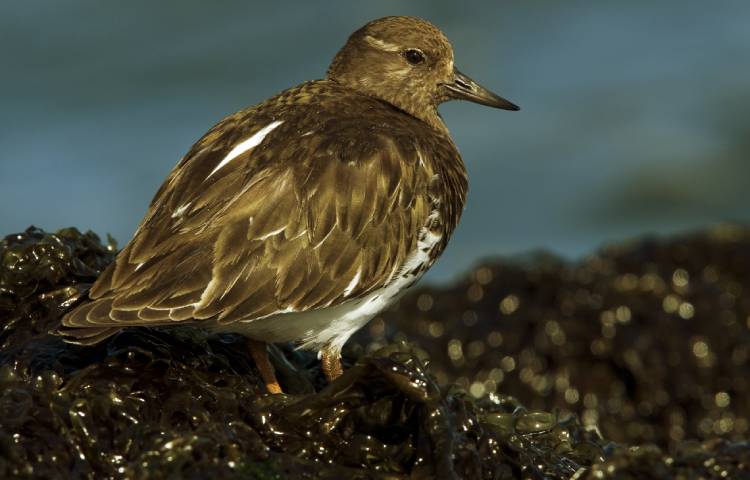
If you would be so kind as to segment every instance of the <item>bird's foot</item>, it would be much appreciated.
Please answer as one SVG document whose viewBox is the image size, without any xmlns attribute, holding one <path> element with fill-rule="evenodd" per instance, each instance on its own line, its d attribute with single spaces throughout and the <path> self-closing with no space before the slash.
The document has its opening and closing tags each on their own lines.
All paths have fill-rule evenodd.
<svg viewBox="0 0 750 480">
<path fill-rule="evenodd" d="M 257 367 L 261 377 L 265 383 L 268 392 L 274 394 L 283 393 L 276 377 L 274 368 L 269 358 L 267 350 L 267 343 L 251 339 L 248 339 L 248 346 L 252 357 Z"/>
<path fill-rule="evenodd" d="M 340 359 L 340 351 L 329 348 L 325 348 L 321 350 L 321 363 L 323 372 L 329 383 L 333 381 L 343 374 L 343 370 Z"/>
</svg>

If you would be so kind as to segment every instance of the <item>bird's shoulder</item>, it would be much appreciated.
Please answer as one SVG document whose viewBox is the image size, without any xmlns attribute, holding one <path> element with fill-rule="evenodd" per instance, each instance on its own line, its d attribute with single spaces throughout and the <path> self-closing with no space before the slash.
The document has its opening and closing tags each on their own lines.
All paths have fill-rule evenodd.
<svg viewBox="0 0 750 480">
<path fill-rule="evenodd" d="M 189 204 L 196 194 L 207 201 L 214 192 L 226 196 L 237 190 L 241 190 L 258 175 L 280 176 L 289 173 L 303 183 L 309 185 L 316 180 L 323 166 L 332 163 L 344 163 L 364 169 L 373 162 L 382 163 L 382 156 L 388 156 L 403 169 L 412 169 L 427 163 L 432 171 L 452 166 L 457 176 L 464 176 L 463 165 L 450 137 L 383 101 L 366 96 L 328 80 L 319 80 L 305 83 L 285 91 L 259 104 L 225 117 L 197 141 L 172 172 L 152 201 L 152 215 L 159 206 L 164 213 L 173 212 Z M 391 176 L 400 174 L 392 169 L 374 169 L 378 176 Z"/>
<path fill-rule="evenodd" d="M 263 147 L 273 149 L 275 144 L 317 146 L 320 140 L 327 144 L 339 142 L 346 145 L 355 141 L 367 144 L 387 138 L 405 143 L 433 144 L 440 150 L 456 151 L 450 136 L 444 132 L 436 130 L 426 123 L 382 100 L 361 93 L 330 80 L 317 80 L 307 82 L 283 91 L 263 102 L 225 117 L 207 132 L 191 149 L 186 158 L 206 149 L 219 152 L 227 152 L 234 145 L 271 124 L 278 123 L 274 134 L 266 138 Z"/>
<path fill-rule="evenodd" d="M 465 173 L 452 141 L 429 131 L 429 126 L 375 99 L 349 94 L 328 81 L 307 83 L 284 92 L 256 106 L 225 118 L 199 140 L 162 185 L 133 239 L 92 287 L 90 297 L 97 300 L 86 310 L 68 318 L 69 325 L 158 324 L 191 319 L 211 319 L 221 321 L 256 318 L 282 311 L 301 311 L 336 305 L 384 287 L 398 274 L 418 245 L 420 235 L 434 228 L 441 230 L 433 257 L 442 250 L 459 217 L 465 193 Z"/>
</svg>

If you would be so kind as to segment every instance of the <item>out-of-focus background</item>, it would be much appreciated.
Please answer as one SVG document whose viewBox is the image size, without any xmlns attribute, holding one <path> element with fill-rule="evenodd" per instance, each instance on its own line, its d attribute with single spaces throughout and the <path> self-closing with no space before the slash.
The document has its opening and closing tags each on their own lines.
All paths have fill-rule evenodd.
<svg viewBox="0 0 750 480">
<path fill-rule="evenodd" d="M 448 104 L 441 110 L 467 163 L 472 188 L 463 221 L 446 253 L 428 277 L 435 282 L 455 277 L 482 256 L 511 255 L 542 247 L 574 259 L 606 242 L 654 232 L 668 233 L 725 221 L 750 222 L 750 27 L 750 2 L 739 0 L 708 2 L 661 1 L 600 2 L 596 0 L 476 2 L 427 1 L 331 2 L 139 2 L 74 1 L 6 2 L 0 8 L 0 233 L 19 231 L 32 223 L 49 230 L 72 225 L 114 235 L 123 244 L 130 238 L 156 189 L 191 144 L 220 118 L 303 81 L 322 77 L 331 58 L 352 31 L 371 19 L 387 15 L 419 15 L 443 28 L 455 46 L 457 65 L 472 77 L 522 106 L 521 113 L 500 112 L 471 104 Z"/>
</svg>

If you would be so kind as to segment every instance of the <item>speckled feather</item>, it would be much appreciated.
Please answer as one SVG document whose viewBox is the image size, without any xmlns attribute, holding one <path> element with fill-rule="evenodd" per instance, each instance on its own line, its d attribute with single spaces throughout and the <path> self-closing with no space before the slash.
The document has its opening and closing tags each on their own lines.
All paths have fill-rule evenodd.
<svg viewBox="0 0 750 480">
<path fill-rule="evenodd" d="M 414 17 L 386 17 L 372 21 L 353 33 L 331 62 L 326 79 L 306 83 L 222 120 L 194 145 L 159 190 L 135 236 L 91 288 L 88 300 L 64 317 L 59 332 L 70 342 L 93 344 L 128 326 L 152 326 L 196 322 L 212 330 L 238 332 L 256 341 L 249 346 L 270 391 L 281 391 L 261 343 L 296 340 L 301 348 L 319 349 L 325 375 L 330 381 L 342 373 L 338 355 L 345 341 L 358 329 L 402 295 L 442 253 L 460 218 L 468 184 L 463 162 L 436 107 L 445 100 L 462 99 L 511 111 L 519 108 L 480 85 L 455 68 L 452 48 L 446 37 L 431 23 Z"/>
<path fill-rule="evenodd" d="M 137 325 L 161 325 L 198 320 L 222 324 L 259 318 L 282 312 L 303 311 L 334 306 L 386 286 L 417 247 L 419 233 L 434 209 L 440 213 L 428 227 L 442 237 L 430 254 L 432 261 L 441 253 L 460 217 L 467 187 L 464 167 L 450 137 L 383 101 L 353 91 L 328 79 L 296 86 L 255 107 L 227 117 L 208 132 L 180 162 L 158 192 L 134 238 L 88 292 L 91 301 L 65 316 L 63 333 L 82 342 L 97 341 L 123 327 Z M 283 122 L 258 145 L 209 176 L 233 147 L 276 119 Z M 346 291 L 357 274 L 357 284 Z"/>
</svg>

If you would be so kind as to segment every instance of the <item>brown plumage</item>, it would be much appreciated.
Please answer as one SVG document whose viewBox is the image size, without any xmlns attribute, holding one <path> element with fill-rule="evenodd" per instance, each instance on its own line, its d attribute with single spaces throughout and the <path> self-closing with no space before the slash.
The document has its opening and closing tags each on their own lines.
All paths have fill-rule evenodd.
<svg viewBox="0 0 750 480">
<path fill-rule="evenodd" d="M 197 323 L 212 329 L 239 332 L 256 341 L 296 341 L 321 351 L 330 378 L 341 372 L 337 356 L 348 337 L 420 277 L 444 249 L 459 220 L 467 190 L 465 167 L 437 111 L 438 104 L 451 98 L 463 98 L 510 110 L 515 106 L 479 86 L 453 68 L 452 48 L 443 34 L 426 21 L 409 17 L 389 17 L 372 22 L 353 34 L 332 63 L 326 79 L 305 83 L 222 120 L 195 144 L 159 189 L 134 237 L 90 289 L 88 301 L 66 315 L 59 331 L 69 342 L 95 344 L 125 327 Z M 272 373 L 261 367 L 271 391 L 279 391 Z M 263 344 L 253 350 L 256 360 L 263 364 Z"/>
</svg>

